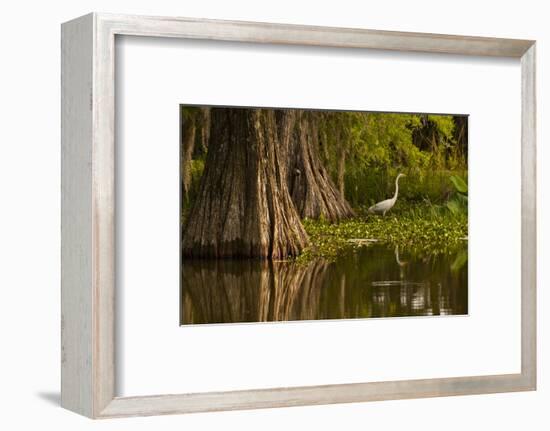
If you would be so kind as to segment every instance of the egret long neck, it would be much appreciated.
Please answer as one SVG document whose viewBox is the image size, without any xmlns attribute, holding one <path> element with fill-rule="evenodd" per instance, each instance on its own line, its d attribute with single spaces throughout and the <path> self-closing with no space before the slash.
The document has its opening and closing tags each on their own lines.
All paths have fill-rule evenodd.
<svg viewBox="0 0 550 431">
<path fill-rule="evenodd" d="M 399 188 L 398 183 L 400 177 L 398 176 L 395 181 L 395 193 L 393 199 L 394 200 L 396 200 L 398 196 L 398 192 Z"/>
</svg>

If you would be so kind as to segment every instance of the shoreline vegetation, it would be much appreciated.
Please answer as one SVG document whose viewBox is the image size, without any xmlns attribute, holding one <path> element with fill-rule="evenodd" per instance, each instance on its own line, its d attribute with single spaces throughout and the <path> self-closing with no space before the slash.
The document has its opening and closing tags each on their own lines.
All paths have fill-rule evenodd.
<svg viewBox="0 0 550 431">
<path fill-rule="evenodd" d="M 295 259 L 300 262 L 306 262 L 316 258 L 335 259 L 341 254 L 362 246 L 378 243 L 403 249 L 412 254 L 436 256 L 443 254 L 455 254 L 467 248 L 468 234 L 468 187 L 466 182 L 461 176 L 454 174 L 447 177 L 452 190 L 446 192 L 446 198 L 439 204 L 432 204 L 427 197 L 420 203 L 399 201 L 388 216 L 372 215 L 364 208 L 354 210 L 360 216 L 335 224 L 320 220 L 303 220 L 304 227 L 311 240 L 310 245 Z"/>
<path fill-rule="evenodd" d="M 452 174 L 447 177 L 451 190 L 445 192 L 446 198 L 439 204 L 432 204 L 426 196 L 423 202 L 398 202 L 388 215 L 380 216 L 369 214 L 365 207 L 355 209 L 356 217 L 337 223 L 330 223 L 324 220 L 316 220 L 306 219 L 302 221 L 305 229 L 311 240 L 310 245 L 295 259 L 299 262 L 307 262 L 316 258 L 334 260 L 340 255 L 354 249 L 376 243 L 403 249 L 412 254 L 436 256 L 443 254 L 455 254 L 466 249 L 468 238 L 468 187 L 466 182 L 460 175 Z"/>
<path fill-rule="evenodd" d="M 402 205 L 402 209 L 397 209 L 390 215 L 383 217 L 359 212 L 360 216 L 337 223 L 330 223 L 326 221 L 306 219 L 302 221 L 303 225 L 311 240 L 310 244 L 300 255 L 295 258 L 297 262 L 306 263 L 319 258 L 333 261 L 343 254 L 372 244 L 381 244 L 400 249 L 410 254 L 433 256 L 455 254 L 467 246 L 468 225 L 466 216 L 462 214 L 458 215 L 448 212 L 443 208 L 427 204 L 421 205 Z"/>
</svg>

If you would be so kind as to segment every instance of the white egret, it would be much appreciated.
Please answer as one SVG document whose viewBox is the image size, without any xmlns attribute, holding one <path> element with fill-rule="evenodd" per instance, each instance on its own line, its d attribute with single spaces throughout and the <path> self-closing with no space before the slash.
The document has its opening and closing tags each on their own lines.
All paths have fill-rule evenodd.
<svg viewBox="0 0 550 431">
<path fill-rule="evenodd" d="M 395 193 L 393 198 L 387 199 L 376 204 L 372 206 L 367 211 L 372 214 L 381 214 L 385 217 L 386 212 L 390 210 L 395 204 L 398 196 L 399 185 L 398 184 L 399 178 L 406 175 L 401 173 L 396 177 L 395 184 Z"/>
</svg>

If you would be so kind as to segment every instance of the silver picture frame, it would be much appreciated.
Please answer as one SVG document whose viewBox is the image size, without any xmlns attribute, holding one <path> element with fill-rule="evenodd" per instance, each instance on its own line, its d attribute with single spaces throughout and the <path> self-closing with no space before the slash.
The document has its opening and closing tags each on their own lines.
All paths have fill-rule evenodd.
<svg viewBox="0 0 550 431">
<path fill-rule="evenodd" d="M 63 407 L 91 418 L 102 418 L 277 407 L 536 390 L 536 78 L 535 41 L 352 29 L 196 19 L 116 15 L 92 13 L 62 24 L 62 271 L 61 292 L 62 308 L 61 399 Z M 521 206 L 521 372 L 517 374 L 475 376 L 361 383 L 187 394 L 174 394 L 128 397 L 117 397 L 115 390 L 115 205 L 115 39 L 118 35 L 232 41 L 254 43 L 385 50 L 515 58 L 521 60 Z"/>
</svg>

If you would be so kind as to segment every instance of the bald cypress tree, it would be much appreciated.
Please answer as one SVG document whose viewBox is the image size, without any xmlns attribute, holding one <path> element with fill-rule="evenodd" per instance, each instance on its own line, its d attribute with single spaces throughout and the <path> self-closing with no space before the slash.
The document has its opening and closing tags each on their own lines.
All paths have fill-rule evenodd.
<svg viewBox="0 0 550 431">
<path fill-rule="evenodd" d="M 297 110 L 294 113 L 294 124 L 292 128 L 292 134 L 288 142 L 288 183 L 293 202 L 301 218 L 308 218 L 317 219 L 322 218 L 331 222 L 336 222 L 354 215 L 352 208 L 332 180 L 320 157 L 320 140 L 319 127 L 323 117 L 320 112 Z"/>
<path fill-rule="evenodd" d="M 287 178 L 288 155 L 286 145 L 280 145 L 279 134 L 283 133 L 285 124 L 292 124 L 289 111 L 277 113 L 273 110 L 229 108 L 212 108 L 210 114 L 211 126 L 208 153 L 198 195 L 183 228 L 182 253 L 184 257 L 226 258 L 233 257 L 275 259 L 284 259 L 290 256 L 297 256 L 308 243 L 308 239 L 290 195 Z"/>
</svg>

